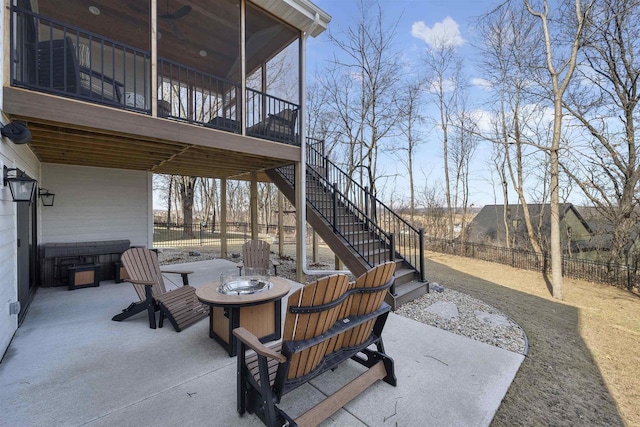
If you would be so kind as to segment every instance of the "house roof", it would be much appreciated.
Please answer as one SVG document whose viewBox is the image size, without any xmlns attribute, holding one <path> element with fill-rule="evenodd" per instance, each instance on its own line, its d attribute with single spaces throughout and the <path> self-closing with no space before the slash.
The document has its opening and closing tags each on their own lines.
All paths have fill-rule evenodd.
<svg viewBox="0 0 640 427">
<path fill-rule="evenodd" d="M 469 224 L 469 236 L 494 236 L 499 232 L 504 233 L 504 215 L 505 217 L 504 205 L 485 205 Z M 540 224 L 542 229 L 550 229 L 550 204 L 527 204 L 534 228 Z M 592 229 L 572 203 L 565 204 L 560 204 L 560 220 L 564 217 L 568 211 L 572 211 L 590 233 Z M 507 218 L 510 220 L 520 220 L 524 223 L 524 211 L 521 204 L 507 205 Z M 540 223 L 542 217 L 542 223 Z"/>
<path fill-rule="evenodd" d="M 255 4 L 268 11 L 299 30 L 309 33 L 312 37 L 316 37 L 327 29 L 328 23 L 332 20 L 330 15 L 308 0 L 250 0 Z"/>
</svg>

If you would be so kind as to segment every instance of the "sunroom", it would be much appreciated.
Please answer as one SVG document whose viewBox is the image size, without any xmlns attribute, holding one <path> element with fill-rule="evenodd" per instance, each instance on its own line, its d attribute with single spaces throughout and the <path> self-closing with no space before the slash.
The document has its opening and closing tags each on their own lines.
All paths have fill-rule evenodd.
<svg viewBox="0 0 640 427">
<path fill-rule="evenodd" d="M 11 8 L 12 86 L 89 102 L 123 110 L 295 145 L 300 145 L 299 112 L 302 80 L 301 57 L 304 53 L 303 34 L 316 35 L 325 30 L 329 17 L 306 1 L 180 0 L 70 0 L 17 0 Z"/>
</svg>

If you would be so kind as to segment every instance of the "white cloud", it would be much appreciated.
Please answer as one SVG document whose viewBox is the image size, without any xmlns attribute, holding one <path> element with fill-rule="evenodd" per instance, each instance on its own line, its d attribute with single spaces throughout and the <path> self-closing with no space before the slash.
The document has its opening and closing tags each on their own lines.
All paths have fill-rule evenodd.
<svg viewBox="0 0 640 427">
<path fill-rule="evenodd" d="M 472 85 L 477 87 L 483 90 L 489 90 L 493 87 L 492 83 L 488 80 L 483 78 L 471 78 L 470 82 L 471 82 Z"/>
<path fill-rule="evenodd" d="M 477 125 L 478 131 L 484 134 L 488 134 L 492 131 L 493 127 L 493 122 L 495 119 L 495 115 L 490 111 L 485 110 L 481 109 L 477 109 L 470 112 L 471 116 Z"/>
<path fill-rule="evenodd" d="M 456 83 L 454 79 L 450 78 L 446 79 L 445 77 L 441 82 L 436 79 L 431 80 L 427 82 L 426 89 L 429 93 L 437 94 L 441 92 L 441 88 L 443 93 L 449 93 L 454 91 L 456 87 Z"/>
<path fill-rule="evenodd" d="M 412 24 L 411 32 L 412 36 L 421 40 L 428 44 L 431 47 L 454 47 L 463 45 L 465 42 L 460 33 L 458 24 L 451 17 L 447 17 L 441 22 L 436 23 L 430 28 L 422 21 L 417 21 Z"/>
</svg>

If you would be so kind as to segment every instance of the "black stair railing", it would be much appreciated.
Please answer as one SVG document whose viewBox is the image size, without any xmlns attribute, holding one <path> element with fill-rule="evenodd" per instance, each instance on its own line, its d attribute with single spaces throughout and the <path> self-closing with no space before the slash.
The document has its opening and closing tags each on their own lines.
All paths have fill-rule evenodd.
<svg viewBox="0 0 640 427">
<path fill-rule="evenodd" d="M 368 188 L 360 185 L 325 155 L 324 141 L 311 138 L 307 138 L 307 167 L 317 175 L 322 176 L 325 181 L 336 184 L 335 190 L 349 200 L 352 206 L 357 207 L 368 219 L 373 225 L 387 236 L 394 236 L 396 254 L 403 259 L 420 274 L 420 280 L 425 281 L 424 256 L 424 231 L 413 226 L 370 192 Z"/>
<path fill-rule="evenodd" d="M 338 189 L 338 183 L 331 183 L 313 169 L 308 168 L 306 183 L 307 201 L 322 218 L 331 226 L 334 233 L 342 238 L 358 256 L 364 260 L 371 267 L 389 260 L 395 260 L 394 238 L 376 225 L 374 221 L 342 193 Z M 293 164 L 278 169 L 281 175 L 295 188 L 295 173 Z"/>
<path fill-rule="evenodd" d="M 306 182 L 307 200 L 334 229 L 370 266 L 399 257 L 406 261 L 420 276 L 421 281 L 425 281 L 424 254 L 424 231 L 413 226 L 372 194 L 369 190 L 353 180 L 349 175 L 327 158 L 324 148 L 324 141 L 307 137 L 307 177 Z M 279 169 L 281 174 L 294 186 L 294 166 L 290 165 Z M 371 245 L 381 245 L 376 249 Z"/>
</svg>

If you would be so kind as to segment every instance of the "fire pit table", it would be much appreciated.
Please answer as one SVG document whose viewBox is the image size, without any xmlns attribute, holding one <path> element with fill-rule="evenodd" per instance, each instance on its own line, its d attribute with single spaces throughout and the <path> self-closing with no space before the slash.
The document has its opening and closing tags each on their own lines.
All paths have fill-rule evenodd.
<svg viewBox="0 0 640 427">
<path fill-rule="evenodd" d="M 286 279 L 271 276 L 268 283 L 251 283 L 248 279 L 245 284 L 242 280 L 238 280 L 234 283 L 226 283 L 224 288 L 219 280 L 202 286 L 196 290 L 196 295 L 199 300 L 210 307 L 210 321 L 209 336 L 214 339 L 226 349 L 231 357 L 237 355 L 236 338 L 232 333 L 233 329 L 241 326 L 249 330 L 264 343 L 281 338 L 281 299 L 290 291 L 291 283 Z"/>
</svg>

